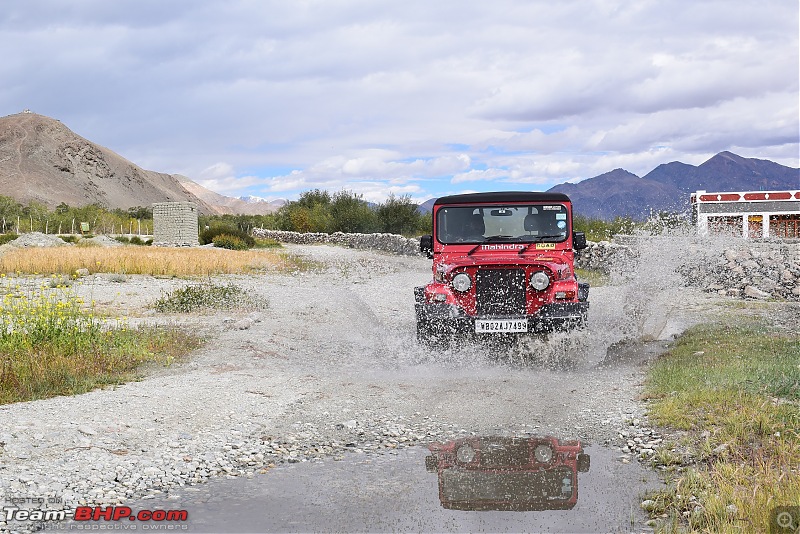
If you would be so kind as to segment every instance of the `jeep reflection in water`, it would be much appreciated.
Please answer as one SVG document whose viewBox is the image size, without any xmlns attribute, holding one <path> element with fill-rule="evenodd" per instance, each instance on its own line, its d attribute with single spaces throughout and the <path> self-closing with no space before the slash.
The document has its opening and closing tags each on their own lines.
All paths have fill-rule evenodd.
<svg viewBox="0 0 800 534">
<path fill-rule="evenodd" d="M 584 325 L 587 317 L 589 284 L 578 282 L 574 268 L 574 251 L 586 248 L 585 234 L 572 231 L 572 204 L 566 195 L 554 193 L 524 192 L 495 192 L 445 196 L 435 201 L 433 208 L 433 235 L 420 238 L 420 249 L 433 259 L 433 282 L 414 289 L 418 340 L 429 345 L 444 345 L 456 334 L 469 334 L 483 337 L 570 329 Z"/>
<path fill-rule="evenodd" d="M 486 436 L 474 436 L 444 443 L 433 443 L 428 447 L 432 454 L 425 459 L 427 470 L 438 474 L 439 497 L 441 506 L 447 509 L 481 511 L 522 511 L 567 510 L 574 508 L 578 498 L 578 472 L 589 472 L 590 456 L 586 454 L 580 441 L 563 441 L 551 436 L 522 438 Z"/>
</svg>

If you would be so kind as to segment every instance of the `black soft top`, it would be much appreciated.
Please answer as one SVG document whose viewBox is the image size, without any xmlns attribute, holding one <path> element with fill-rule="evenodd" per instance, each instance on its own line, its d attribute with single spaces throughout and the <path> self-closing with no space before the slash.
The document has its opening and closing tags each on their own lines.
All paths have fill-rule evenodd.
<svg viewBox="0 0 800 534">
<path fill-rule="evenodd" d="M 569 202 L 570 200 L 567 195 L 560 193 L 517 191 L 506 191 L 502 192 L 486 192 L 445 196 L 437 199 L 433 205 L 470 203 L 519 202 Z"/>
</svg>

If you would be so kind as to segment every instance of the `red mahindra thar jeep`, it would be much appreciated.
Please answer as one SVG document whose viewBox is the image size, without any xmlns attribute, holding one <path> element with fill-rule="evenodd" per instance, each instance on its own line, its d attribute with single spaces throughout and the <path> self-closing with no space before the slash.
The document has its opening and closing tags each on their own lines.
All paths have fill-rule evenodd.
<svg viewBox="0 0 800 534">
<path fill-rule="evenodd" d="M 578 282 L 574 268 L 574 251 L 586 248 L 585 234 L 572 231 L 572 203 L 566 195 L 555 193 L 527 192 L 489 192 L 440 197 L 433 205 L 433 235 L 420 238 L 420 249 L 433 259 L 433 282 L 414 289 L 418 340 L 423 343 L 441 345 L 457 334 L 467 334 L 481 337 L 569 329 L 585 324 L 587 318 L 589 285 Z"/>
</svg>

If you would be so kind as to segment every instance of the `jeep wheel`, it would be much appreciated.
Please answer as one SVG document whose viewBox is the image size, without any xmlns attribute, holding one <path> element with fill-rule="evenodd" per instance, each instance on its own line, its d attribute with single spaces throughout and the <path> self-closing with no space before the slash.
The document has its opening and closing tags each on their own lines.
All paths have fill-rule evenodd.
<svg viewBox="0 0 800 534">
<path fill-rule="evenodd" d="M 579 320 L 576 325 L 576 329 L 584 329 L 587 327 L 588 323 L 588 311 L 584 311 L 581 315 L 580 319 Z"/>
</svg>

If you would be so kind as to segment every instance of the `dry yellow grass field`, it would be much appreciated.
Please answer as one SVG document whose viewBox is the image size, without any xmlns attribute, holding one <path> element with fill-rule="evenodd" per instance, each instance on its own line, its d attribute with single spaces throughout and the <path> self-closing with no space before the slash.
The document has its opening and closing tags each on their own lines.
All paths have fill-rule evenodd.
<svg viewBox="0 0 800 534">
<path fill-rule="evenodd" d="M 241 274 L 269 270 L 289 270 L 299 267 L 291 256 L 284 253 L 268 250 L 236 251 L 212 248 L 167 248 L 132 246 L 117 247 L 62 247 L 13 249 L 0 256 L 0 273 L 58 274 L 71 275 L 80 269 L 86 269 L 91 273 L 144 274 L 158 276 L 198 276 L 218 274 Z"/>
</svg>

